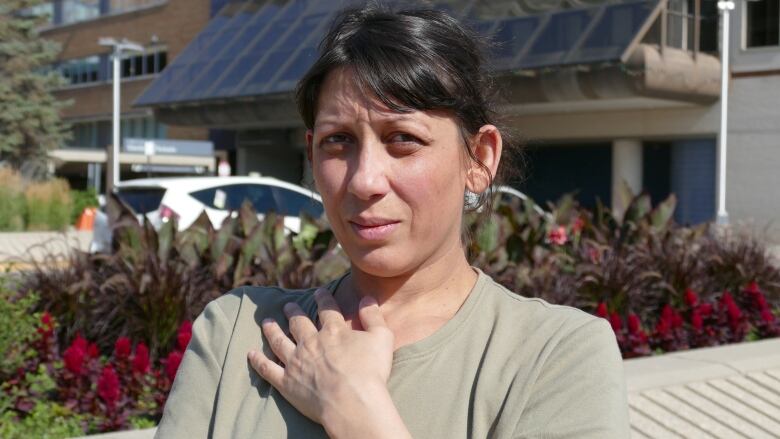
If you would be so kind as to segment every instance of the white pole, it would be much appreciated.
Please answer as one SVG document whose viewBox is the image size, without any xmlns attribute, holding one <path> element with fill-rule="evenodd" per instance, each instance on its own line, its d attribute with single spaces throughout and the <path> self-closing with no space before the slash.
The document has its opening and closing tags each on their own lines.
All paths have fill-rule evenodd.
<svg viewBox="0 0 780 439">
<path fill-rule="evenodd" d="M 727 152 L 728 110 L 729 59 L 729 24 L 730 10 L 734 9 L 734 2 L 730 0 L 722 0 L 718 2 L 718 7 L 722 13 L 721 56 L 721 78 L 720 125 L 718 139 L 719 147 L 718 156 L 719 160 L 718 183 L 718 202 L 717 223 L 723 225 L 729 224 L 729 217 L 726 208 L 726 186 Z"/>
<path fill-rule="evenodd" d="M 112 149 L 112 163 L 108 165 L 111 166 L 113 175 L 112 188 L 120 181 L 119 168 L 119 155 L 120 133 L 120 69 L 121 47 L 116 44 L 113 59 L 113 101 L 112 130 L 113 134 Z"/>
</svg>

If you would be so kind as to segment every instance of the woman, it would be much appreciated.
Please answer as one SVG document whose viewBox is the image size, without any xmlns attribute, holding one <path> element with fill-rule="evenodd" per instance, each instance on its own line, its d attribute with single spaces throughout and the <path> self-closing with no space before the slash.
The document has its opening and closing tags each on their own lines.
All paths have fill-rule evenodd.
<svg viewBox="0 0 780 439">
<path fill-rule="evenodd" d="M 360 438 L 373 437 L 620 438 L 628 436 L 627 408 L 621 358 L 608 322 L 578 310 L 514 295 L 468 264 L 460 234 L 466 190 L 486 197 L 498 171 L 503 145 L 500 132 L 492 122 L 480 52 L 474 36 L 448 14 L 431 11 L 390 12 L 372 7 L 344 12 L 323 42 L 321 56 L 299 84 L 297 100 L 307 130 L 308 159 L 332 229 L 351 262 L 351 272 L 316 292 L 247 287 L 234 291 L 211 303 L 195 323 L 192 338 L 167 403 L 157 437 L 227 437 Z"/>
</svg>

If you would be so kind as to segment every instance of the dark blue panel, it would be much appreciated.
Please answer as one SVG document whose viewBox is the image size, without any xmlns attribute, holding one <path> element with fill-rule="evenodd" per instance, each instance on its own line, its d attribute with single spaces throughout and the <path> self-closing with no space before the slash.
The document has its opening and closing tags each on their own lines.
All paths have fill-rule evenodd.
<svg viewBox="0 0 780 439">
<path fill-rule="evenodd" d="M 289 64 L 279 78 L 270 86 L 266 90 L 267 93 L 274 93 L 288 91 L 294 89 L 298 81 L 306 72 L 316 60 L 318 56 L 318 48 L 311 46 L 300 50 L 291 64 Z"/>
<path fill-rule="evenodd" d="M 528 44 L 531 36 L 536 30 L 540 22 L 540 16 L 527 16 L 504 20 L 500 20 L 496 29 L 491 39 L 494 46 L 491 54 L 493 69 L 502 70 L 511 67 L 512 61 Z"/>
<path fill-rule="evenodd" d="M 585 63 L 589 62 L 619 59 L 637 33 L 648 18 L 655 6 L 655 2 L 649 2 L 645 0 L 641 0 L 629 3 L 609 5 L 588 37 L 580 48 L 569 55 L 566 59 L 565 63 Z"/>
<path fill-rule="evenodd" d="M 529 52 L 521 58 L 515 68 L 530 68 L 558 64 L 573 47 L 582 36 L 594 13 L 595 9 L 581 9 L 552 13 L 549 21 L 538 37 Z"/>
</svg>

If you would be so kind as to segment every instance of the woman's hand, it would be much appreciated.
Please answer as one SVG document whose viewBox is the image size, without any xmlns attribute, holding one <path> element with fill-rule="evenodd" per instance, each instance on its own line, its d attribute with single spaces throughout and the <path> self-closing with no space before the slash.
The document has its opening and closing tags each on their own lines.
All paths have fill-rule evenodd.
<svg viewBox="0 0 780 439">
<path fill-rule="evenodd" d="M 262 330 L 272 350 L 283 364 L 277 364 L 258 351 L 249 352 L 249 359 L 254 369 L 283 395 L 301 413 L 324 426 L 331 437 L 364 437 L 370 436 L 403 437 L 408 435 L 386 388 L 392 365 L 394 335 L 386 324 L 376 301 L 369 297 L 362 298 L 358 312 L 364 331 L 353 330 L 345 320 L 332 295 L 323 288 L 315 293 L 321 327 L 319 331 L 296 303 L 289 303 L 283 308 L 289 320 L 290 332 L 296 343 L 286 336 L 278 324 L 271 319 L 262 322 Z"/>
</svg>

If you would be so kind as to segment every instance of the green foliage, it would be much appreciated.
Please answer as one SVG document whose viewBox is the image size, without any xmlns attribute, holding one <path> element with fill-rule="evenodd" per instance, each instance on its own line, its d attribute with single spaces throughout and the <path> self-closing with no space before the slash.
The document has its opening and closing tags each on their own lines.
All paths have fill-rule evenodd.
<svg viewBox="0 0 780 439">
<path fill-rule="evenodd" d="M 73 204 L 70 195 L 70 187 L 65 179 L 53 179 L 47 181 L 37 182 L 29 185 L 25 191 L 27 230 L 63 230 L 69 226 Z"/>
<path fill-rule="evenodd" d="M 20 231 L 24 229 L 25 201 L 23 190 L 23 182 L 21 177 L 18 173 L 7 167 L 0 167 L 0 187 L 4 189 L 0 193 L 0 231 Z"/>
<path fill-rule="evenodd" d="M 58 44 L 42 39 L 36 30 L 42 23 L 42 18 L 21 13 L 24 9 L 43 4 L 44 0 L 4 0 L 0 5 L 0 80 L 0 160 L 7 160 L 13 167 L 27 169 L 32 176 L 44 176 L 47 152 L 62 146 L 69 136 L 69 127 L 60 119 L 59 111 L 70 103 L 59 102 L 50 91 L 61 84 L 61 80 L 55 72 L 43 73 L 55 61 L 60 49 Z"/>
<path fill-rule="evenodd" d="M 82 427 L 83 417 L 75 414 L 70 410 L 55 402 L 45 400 L 37 402 L 32 411 L 26 416 L 20 418 L 12 411 L 7 411 L 0 414 L 0 437 L 7 439 L 26 439 L 30 438 L 53 439 L 78 437 L 84 434 Z"/>
<path fill-rule="evenodd" d="M 35 355 L 29 348 L 31 342 L 36 336 L 36 330 L 40 316 L 31 312 L 38 302 L 38 297 L 34 294 L 20 294 L 15 292 L 7 285 L 9 281 L 4 278 L 0 277 L 0 379 L 11 374 L 28 359 Z"/>
<path fill-rule="evenodd" d="M 83 191 L 79 190 L 71 190 L 70 194 L 72 198 L 72 208 L 69 223 L 74 225 L 86 207 L 97 207 L 99 206 L 97 194 L 93 188 L 88 189 Z"/>
</svg>

